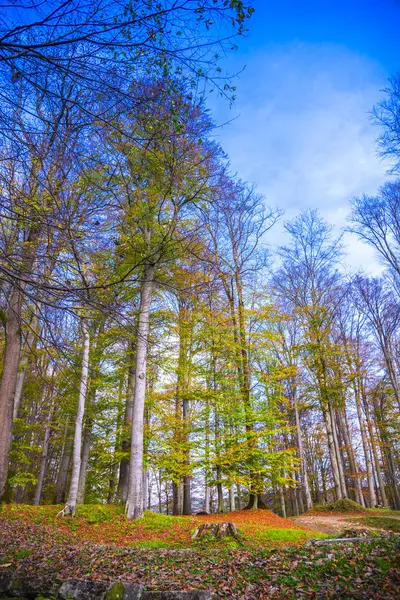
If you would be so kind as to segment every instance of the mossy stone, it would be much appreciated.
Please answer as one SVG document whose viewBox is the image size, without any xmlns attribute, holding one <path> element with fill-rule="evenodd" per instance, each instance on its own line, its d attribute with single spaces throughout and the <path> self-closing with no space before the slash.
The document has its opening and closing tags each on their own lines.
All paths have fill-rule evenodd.
<svg viewBox="0 0 400 600">
<path fill-rule="evenodd" d="M 105 596 L 105 600 L 122 600 L 124 595 L 125 588 L 124 584 L 120 582 L 115 582 L 117 583 L 112 584 L 108 590 L 107 591 Z"/>
</svg>

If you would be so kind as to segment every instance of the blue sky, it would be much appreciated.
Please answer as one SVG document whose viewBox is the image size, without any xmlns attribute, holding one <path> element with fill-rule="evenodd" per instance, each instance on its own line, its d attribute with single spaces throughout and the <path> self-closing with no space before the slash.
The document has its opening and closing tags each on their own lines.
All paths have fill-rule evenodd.
<svg viewBox="0 0 400 600">
<path fill-rule="evenodd" d="M 304 208 L 318 208 L 324 217 L 339 230 L 345 225 L 350 199 L 363 193 L 374 194 L 387 176 L 388 165 L 377 156 L 375 139 L 380 131 L 370 123 L 368 113 L 374 104 L 383 97 L 382 91 L 390 74 L 400 71 L 400 0 L 319 0 L 254 0 L 256 11 L 250 22 L 250 32 L 242 42 L 237 53 L 227 59 L 227 70 L 240 72 L 237 81 L 237 100 L 231 110 L 223 100 L 212 99 L 210 107 L 218 124 L 228 123 L 216 131 L 216 136 L 231 159 L 232 168 L 243 178 L 254 183 L 259 191 L 265 195 L 267 204 L 282 206 L 285 210 L 284 220 L 290 219 Z M 348 254 L 345 263 L 348 269 L 362 268 L 373 275 L 379 273 L 381 268 L 372 250 L 347 233 L 344 238 Z M 272 246 L 283 242 L 282 225 L 268 235 Z"/>
</svg>

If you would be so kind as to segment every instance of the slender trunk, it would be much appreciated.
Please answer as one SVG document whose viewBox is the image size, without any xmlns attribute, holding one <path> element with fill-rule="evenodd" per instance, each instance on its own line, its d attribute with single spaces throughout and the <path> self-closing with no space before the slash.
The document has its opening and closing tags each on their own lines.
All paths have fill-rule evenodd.
<svg viewBox="0 0 400 600">
<path fill-rule="evenodd" d="M 1 425 L 0 448 L 0 501 L 5 491 L 7 482 L 8 466 L 12 432 L 14 402 L 21 346 L 21 333 L 20 322 L 22 298 L 22 293 L 17 287 L 12 291 L 7 315 L 7 320 L 5 328 L 5 347 L 2 376 L 0 386 L 0 421 Z"/>
<path fill-rule="evenodd" d="M 124 438 L 122 441 L 122 451 L 128 454 L 130 453 L 131 445 L 131 439 L 132 421 L 134 401 L 135 379 L 135 373 L 136 369 L 134 357 L 134 348 L 131 346 L 129 353 L 129 362 L 127 388 L 127 397 L 125 411 L 125 425 Z M 128 496 L 129 482 L 129 458 L 123 458 L 120 464 L 120 468 L 117 495 L 120 500 L 125 504 Z"/>
<path fill-rule="evenodd" d="M 0 386 L 0 421 L 1 425 L 0 448 L 0 501 L 6 491 L 9 457 L 11 445 L 15 395 L 16 390 L 21 347 L 21 314 L 23 297 L 26 285 L 23 276 L 12 288 L 6 316 L 5 333 L 5 346 L 2 372 Z M 22 275 L 29 276 L 32 270 L 35 258 L 37 245 L 39 238 L 39 230 L 35 227 L 31 227 L 26 244 L 22 250 L 21 262 L 23 266 Z"/>
<path fill-rule="evenodd" d="M 79 476 L 78 489 L 76 500 L 77 504 L 83 504 L 85 498 L 86 484 L 89 460 L 89 456 L 91 444 L 92 434 L 92 419 L 88 419 L 85 426 L 84 431 L 82 448 L 81 455 L 81 459 Z"/>
<path fill-rule="evenodd" d="M 86 319 L 82 317 L 83 346 L 83 351 L 82 364 L 77 412 L 75 424 L 72 472 L 69 493 L 65 510 L 65 514 L 69 514 L 74 515 L 76 511 L 79 477 L 81 465 L 82 429 L 88 380 L 90 340 L 89 328 Z"/>
<path fill-rule="evenodd" d="M 173 498 L 172 511 L 173 516 L 179 516 L 183 514 L 183 481 L 173 482 L 172 483 Z"/>
<path fill-rule="evenodd" d="M 341 497 L 347 498 L 348 496 L 347 488 L 344 474 L 343 463 L 340 446 L 338 438 L 337 425 L 335 416 L 335 412 L 333 408 L 331 403 L 329 403 L 329 407 L 331 419 L 334 444 L 337 460 L 337 464 L 341 489 Z"/>
<path fill-rule="evenodd" d="M 282 486 L 279 486 L 279 492 L 281 508 L 282 516 L 284 518 L 286 518 L 287 514 L 286 513 L 286 509 L 284 493 L 283 488 Z"/>
<path fill-rule="evenodd" d="M 148 500 L 149 488 L 149 475 L 148 471 L 143 471 L 143 511 L 145 511 L 147 507 L 146 504 Z"/>
<path fill-rule="evenodd" d="M 306 464 L 304 450 L 304 446 L 300 423 L 300 418 L 298 405 L 297 398 L 297 390 L 294 383 L 292 388 L 293 392 L 294 407 L 295 411 L 296 431 L 300 463 L 301 477 L 302 488 L 304 492 L 306 508 L 307 510 L 311 510 L 313 505 L 312 501 Z"/>
<path fill-rule="evenodd" d="M 237 508 L 240 512 L 241 508 L 242 500 L 240 484 L 237 484 L 236 488 L 237 492 Z"/>
<path fill-rule="evenodd" d="M 239 340 L 240 344 L 242 383 L 242 394 L 244 405 L 246 422 L 245 427 L 250 457 L 254 452 L 256 443 L 253 435 L 254 427 L 254 420 L 251 403 L 251 395 L 250 368 L 246 335 L 245 314 L 245 309 L 243 295 L 242 281 L 239 269 L 237 265 L 237 260 L 235 260 L 235 281 L 238 303 Z M 261 483 L 255 472 L 250 471 L 249 476 L 250 483 L 248 508 L 258 508 L 260 503 L 259 498 Z"/>
<path fill-rule="evenodd" d="M 333 435 L 332 426 L 332 422 L 330 412 L 328 407 L 323 412 L 325 423 L 331 464 L 334 483 L 335 495 L 336 500 L 343 498 L 337 456 L 335 447 L 335 443 Z M 324 478 L 323 481 L 324 484 Z"/>
<path fill-rule="evenodd" d="M 189 400 L 184 399 L 182 405 L 183 403 L 183 416 L 184 438 L 184 442 L 186 447 L 185 458 L 185 468 L 189 470 L 190 462 L 189 437 Z M 183 515 L 189 515 L 192 513 L 191 504 L 191 480 L 190 475 L 186 474 L 183 479 Z"/>
<path fill-rule="evenodd" d="M 143 435 L 144 411 L 146 387 L 146 377 L 148 346 L 150 309 L 153 283 L 155 274 L 155 266 L 147 264 L 145 268 L 144 280 L 142 285 L 138 320 L 138 326 L 134 401 L 132 423 L 129 488 L 126 508 L 127 518 L 134 519 L 143 517 L 143 490 L 142 481 L 143 459 Z"/>
<path fill-rule="evenodd" d="M 361 485 L 360 475 L 354 450 L 351 439 L 345 406 L 338 411 L 338 417 L 344 442 L 346 449 L 351 472 L 351 477 L 354 481 L 355 499 L 360 505 L 365 506 L 364 498 Z"/>
<path fill-rule="evenodd" d="M 370 451 L 368 446 L 367 433 L 361 407 L 359 386 L 354 383 L 354 394 L 360 430 L 365 462 L 366 467 L 369 497 L 369 504 L 373 509 L 377 504 L 377 500 L 375 490 L 373 471 L 373 468 Z"/>
<path fill-rule="evenodd" d="M 23 388 L 29 361 L 27 352 L 25 353 L 21 359 L 19 365 L 14 401 L 13 418 L 17 418 L 21 400 Z M 36 306 L 36 310 L 32 318 L 30 325 L 29 332 L 26 338 L 26 341 L 24 345 L 29 351 L 34 346 L 35 338 L 35 331 L 38 327 L 39 322 L 39 318 L 38 314 L 41 308 L 41 302 Z"/>
<path fill-rule="evenodd" d="M 207 476 L 206 475 L 205 482 L 205 495 L 204 506 L 204 510 L 206 513 L 210 513 L 210 489 L 208 485 L 207 478 Z"/>
<path fill-rule="evenodd" d="M 235 492 L 234 487 L 232 484 L 229 489 L 229 496 L 230 510 L 231 512 L 235 511 Z"/>
<path fill-rule="evenodd" d="M 374 458 L 375 468 L 378 480 L 380 493 L 382 501 L 382 503 L 385 508 L 389 508 L 389 505 L 386 494 L 385 486 L 382 475 L 377 448 L 375 437 L 370 415 L 370 412 L 367 399 L 364 391 L 362 397 L 369 435 L 372 452 Z"/>
<path fill-rule="evenodd" d="M 206 402 L 205 429 L 205 475 L 204 473 L 205 483 L 204 481 L 205 491 L 204 510 L 206 513 L 210 513 L 210 489 L 208 484 L 209 478 L 209 457 L 210 447 L 209 432 L 210 424 L 209 405 L 209 401 L 207 397 Z"/>
<path fill-rule="evenodd" d="M 73 447 L 72 438 L 72 432 L 70 428 L 70 425 L 67 421 L 65 428 L 65 438 L 61 454 L 61 460 L 57 477 L 56 483 L 54 500 L 55 504 L 61 504 L 65 502 L 67 483 L 71 459 Z"/>
<path fill-rule="evenodd" d="M 392 386 L 399 410 L 400 410 L 400 385 L 398 380 L 397 373 L 396 369 L 393 363 L 393 352 L 389 345 L 389 343 L 385 336 L 381 333 L 379 336 L 384 357 L 390 381 Z"/>
<path fill-rule="evenodd" d="M 39 505 L 46 471 L 48 450 L 51 433 L 51 426 L 50 424 L 52 416 L 52 411 L 50 411 L 49 416 L 48 423 L 45 430 L 41 459 L 40 460 L 40 468 L 36 486 L 34 499 L 33 504 L 35 505 Z"/>
<path fill-rule="evenodd" d="M 216 471 L 216 475 L 218 483 L 217 484 L 217 512 L 219 513 L 223 513 L 224 511 L 223 486 L 222 488 L 221 477 L 222 475 L 220 466 L 217 466 Z"/>
</svg>

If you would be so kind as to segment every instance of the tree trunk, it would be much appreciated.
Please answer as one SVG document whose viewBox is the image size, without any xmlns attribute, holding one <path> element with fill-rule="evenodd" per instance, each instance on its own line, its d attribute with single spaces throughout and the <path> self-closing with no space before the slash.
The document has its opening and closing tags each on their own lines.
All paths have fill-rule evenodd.
<svg viewBox="0 0 400 600">
<path fill-rule="evenodd" d="M 335 496 L 336 500 L 343 498 L 342 490 L 339 472 L 338 461 L 335 447 L 335 443 L 332 428 L 332 422 L 330 412 L 328 407 L 323 412 L 324 417 L 325 421 L 328 443 L 328 447 L 329 451 L 335 490 Z"/>
<path fill-rule="evenodd" d="M 28 365 L 28 356 L 26 352 L 20 361 L 15 393 L 13 415 L 13 419 L 17 418 L 22 395 L 24 383 Z M 38 327 L 39 321 L 38 315 L 41 309 L 41 303 L 39 303 L 35 308 L 35 312 L 32 318 L 29 328 L 29 332 L 26 338 L 26 341 L 24 345 L 29 351 L 34 346 L 35 338 L 35 331 Z"/>
<path fill-rule="evenodd" d="M 76 500 L 77 504 L 83 504 L 85 497 L 87 475 L 92 435 L 92 419 L 88 419 L 85 426 L 84 431 L 82 448 L 81 455 L 81 460 L 79 476 L 78 489 Z"/>
<path fill-rule="evenodd" d="M 19 288 L 15 287 L 12 292 L 7 313 L 7 320 L 5 328 L 5 347 L 2 376 L 0 386 L 0 421 L 1 425 L 0 448 L 0 501 L 5 491 L 7 482 L 8 465 L 11 442 L 14 404 L 15 395 L 21 346 L 21 333 L 20 322 L 22 299 L 22 294 Z"/>
<path fill-rule="evenodd" d="M 83 335 L 83 351 L 81 375 L 80 384 L 77 413 L 75 423 L 75 427 L 73 453 L 73 461 L 71 479 L 69 493 L 65 510 L 65 514 L 75 515 L 76 509 L 81 461 L 82 429 L 88 380 L 90 340 L 89 328 L 86 319 L 82 318 L 81 322 Z"/>
<path fill-rule="evenodd" d="M 61 504 L 65 502 L 67 482 L 73 448 L 72 435 L 68 421 L 65 427 L 65 439 L 63 445 L 61 456 L 61 460 L 57 477 L 54 500 L 55 504 Z"/>
<path fill-rule="evenodd" d="M 5 346 L 2 372 L 0 386 L 0 421 L 1 425 L 0 448 L 0 501 L 3 496 L 7 483 L 9 456 L 11 446 L 13 419 L 15 395 L 16 389 L 21 348 L 21 315 L 23 295 L 26 287 L 25 280 L 23 276 L 19 281 L 14 283 L 10 296 L 6 315 L 5 334 Z M 27 278 L 31 272 L 34 263 L 39 235 L 38 227 L 32 227 L 29 232 L 27 240 L 21 254 L 22 274 Z"/>
<path fill-rule="evenodd" d="M 341 430 L 346 448 L 349 463 L 351 471 L 351 476 L 354 482 L 355 496 L 356 502 L 365 507 L 365 503 L 360 480 L 360 475 L 354 450 L 351 439 L 345 406 L 344 405 L 338 412 L 338 418 L 341 426 Z"/>
<path fill-rule="evenodd" d="M 123 438 L 121 448 L 122 451 L 130 455 L 131 445 L 131 439 L 132 421 L 134 401 L 135 379 L 136 364 L 135 363 L 135 350 L 132 342 L 128 354 L 129 363 L 128 367 L 127 394 L 125 412 L 125 426 L 126 430 L 123 434 Z M 117 493 L 118 497 L 125 505 L 128 497 L 129 481 L 129 457 L 121 460 Z"/>
<path fill-rule="evenodd" d="M 282 486 L 279 486 L 279 492 L 281 508 L 282 516 L 284 518 L 286 518 L 287 514 L 286 513 L 286 509 L 284 493 L 283 488 Z"/>
<path fill-rule="evenodd" d="M 300 418 L 297 399 L 297 390 L 295 386 L 297 384 L 293 384 L 292 389 L 295 413 L 296 428 L 297 440 L 299 455 L 300 462 L 301 480 L 302 488 L 304 492 L 305 502 L 307 510 L 311 510 L 313 505 L 312 501 L 307 470 L 307 466 L 305 460 L 304 447 L 303 440 L 300 423 Z"/>
<path fill-rule="evenodd" d="M 184 399 L 182 405 L 183 426 L 184 430 L 184 441 L 187 448 L 185 454 L 185 466 L 188 470 L 190 463 L 189 436 L 189 400 Z M 191 515 L 192 511 L 191 504 L 191 479 L 189 475 L 185 475 L 183 478 L 183 515 Z"/>
<path fill-rule="evenodd" d="M 208 513 L 209 515 L 210 511 L 210 489 L 207 482 L 207 478 L 206 477 L 205 486 L 205 491 L 204 508 L 204 512 Z"/>
<path fill-rule="evenodd" d="M 235 492 L 234 487 L 232 484 L 229 489 L 229 498 L 230 510 L 231 512 L 235 511 Z"/>
<path fill-rule="evenodd" d="M 51 426 L 50 424 L 52 416 L 52 409 L 49 413 L 48 423 L 45 430 L 42 453 L 40 461 L 40 468 L 36 486 L 34 499 L 33 504 L 35 505 L 39 505 L 46 471 L 48 450 L 51 433 Z"/>
<path fill-rule="evenodd" d="M 183 515 L 183 484 L 180 480 L 180 482 L 172 482 L 173 494 L 173 500 L 172 513 L 174 516 L 178 516 Z"/>
<path fill-rule="evenodd" d="M 153 284 L 155 273 L 155 266 L 149 264 L 145 265 L 144 280 L 142 284 L 139 310 L 136 358 L 136 367 L 134 401 L 132 423 L 130 466 L 129 488 L 126 506 L 126 514 L 129 519 L 135 519 L 143 516 L 143 489 L 142 482 L 143 460 L 143 435 L 144 411 L 146 388 L 146 379 L 150 310 Z"/>
<path fill-rule="evenodd" d="M 337 424 L 335 416 L 335 412 L 333 408 L 331 403 L 329 403 L 329 407 L 331 419 L 334 444 L 337 460 L 337 464 L 341 489 L 341 497 L 345 498 L 349 497 L 348 496 L 347 488 L 344 474 L 343 463 L 339 441 L 338 439 Z"/>
<path fill-rule="evenodd" d="M 353 385 L 358 419 L 363 449 L 366 468 L 369 496 L 369 504 L 373 509 L 377 504 L 377 500 L 375 490 L 373 471 L 373 468 L 370 451 L 368 446 L 367 433 L 361 407 L 359 386 L 355 384 Z"/>
<path fill-rule="evenodd" d="M 367 423 L 367 425 L 372 452 L 374 458 L 375 468 L 378 480 L 379 485 L 379 489 L 382 501 L 382 503 L 385 508 L 389 508 L 389 505 L 386 494 L 385 486 L 382 475 L 382 471 L 380 466 L 378 453 L 371 419 L 367 398 L 363 390 L 362 397 Z"/>
</svg>

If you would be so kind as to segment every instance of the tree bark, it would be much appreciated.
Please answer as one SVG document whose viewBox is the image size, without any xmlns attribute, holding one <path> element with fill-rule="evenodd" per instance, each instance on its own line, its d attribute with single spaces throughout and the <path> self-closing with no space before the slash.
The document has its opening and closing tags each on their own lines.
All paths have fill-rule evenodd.
<svg viewBox="0 0 400 600">
<path fill-rule="evenodd" d="M 130 466 L 129 488 L 126 506 L 126 514 L 129 519 L 135 519 L 143 516 L 143 487 L 142 482 L 143 460 L 143 435 L 144 411 L 146 388 L 146 378 L 150 311 L 153 283 L 155 274 L 155 265 L 145 264 L 144 279 L 141 289 L 138 323 L 134 401 L 132 423 Z"/>
<path fill-rule="evenodd" d="M 336 500 L 343 498 L 337 456 L 335 447 L 335 443 L 332 430 L 332 422 L 330 413 L 329 408 L 325 408 L 323 411 L 325 422 L 330 458 L 334 483 L 335 493 Z"/>
<path fill-rule="evenodd" d="M 53 414 L 53 408 L 51 407 L 48 418 L 47 424 L 45 430 L 41 459 L 40 460 L 40 468 L 36 486 L 35 490 L 35 494 L 33 504 L 39 506 L 41 497 L 44 480 L 46 471 L 48 451 L 52 428 L 51 427 L 51 422 Z"/>
<path fill-rule="evenodd" d="M 21 346 L 21 327 L 20 323 L 22 299 L 22 293 L 19 288 L 15 287 L 12 292 L 7 313 L 7 320 L 5 330 L 5 347 L 3 369 L 0 387 L 0 421 L 1 425 L 0 448 L 0 500 L 6 490 L 9 456 L 11 443 L 13 416 L 15 393 L 17 383 L 18 369 Z"/>
<path fill-rule="evenodd" d="M 92 419 L 88 419 L 85 426 L 84 431 L 82 448 L 81 453 L 81 457 L 79 477 L 78 488 L 76 500 L 77 504 L 83 504 L 85 499 L 86 484 L 90 451 L 92 435 Z"/>
<path fill-rule="evenodd" d="M 231 512 L 235 511 L 235 492 L 234 487 L 232 484 L 229 489 L 229 498 L 230 510 Z"/>
<path fill-rule="evenodd" d="M 311 510 L 313 505 L 312 500 L 310 489 L 308 476 L 306 463 L 305 459 L 303 438 L 301 430 L 300 421 L 300 417 L 297 399 L 297 390 L 294 383 L 292 389 L 295 413 L 296 428 L 297 442 L 299 454 L 300 463 L 301 479 L 302 488 L 304 492 L 305 502 L 307 510 Z"/>
<path fill-rule="evenodd" d="M 76 511 L 77 498 L 81 463 L 82 427 L 84 414 L 88 380 L 90 342 L 89 328 L 85 317 L 81 320 L 83 336 L 83 352 L 81 374 L 77 413 L 75 423 L 75 427 L 73 453 L 73 461 L 70 487 L 67 502 L 64 513 L 74 515 Z"/>
<path fill-rule="evenodd" d="M 134 356 L 135 351 L 132 343 L 128 355 L 129 359 L 127 387 L 127 395 L 125 411 L 125 426 L 126 430 L 123 434 L 124 438 L 121 447 L 122 451 L 130 455 L 131 445 L 132 422 L 134 401 L 135 379 L 136 366 Z M 129 458 L 125 458 L 121 460 L 117 493 L 118 497 L 125 505 L 128 497 L 129 481 Z"/>
<path fill-rule="evenodd" d="M 67 482 L 73 448 L 72 433 L 69 423 L 67 421 L 65 428 L 65 437 L 61 454 L 61 459 L 56 482 L 54 502 L 56 504 L 60 504 L 65 502 Z"/>
<path fill-rule="evenodd" d="M 380 465 L 376 442 L 373 429 L 368 402 L 365 392 L 365 390 L 362 390 L 362 397 L 369 435 L 372 452 L 374 458 L 375 468 L 378 480 L 380 495 L 381 495 L 382 503 L 385 508 L 389 508 L 389 504 L 387 498 L 384 481 L 383 482 L 382 471 Z"/>
<path fill-rule="evenodd" d="M 358 419 L 360 430 L 363 448 L 365 462 L 369 495 L 369 504 L 373 509 L 377 504 L 377 500 L 375 490 L 372 461 L 370 451 L 368 446 L 367 433 L 362 412 L 360 397 L 360 391 L 359 386 L 355 383 L 353 387 Z"/>
<path fill-rule="evenodd" d="M 13 284 L 6 314 L 5 335 L 5 345 L 2 375 L 0 385 L 0 421 L 2 429 L 0 439 L 0 501 L 3 496 L 7 483 L 8 466 L 12 435 L 14 405 L 21 348 L 21 314 L 23 297 L 26 285 L 24 277 Z M 26 243 L 22 250 L 21 261 L 22 266 L 21 273 L 27 278 L 32 270 L 36 254 L 36 250 L 39 238 L 39 231 L 38 227 L 31 227 Z"/>
</svg>

